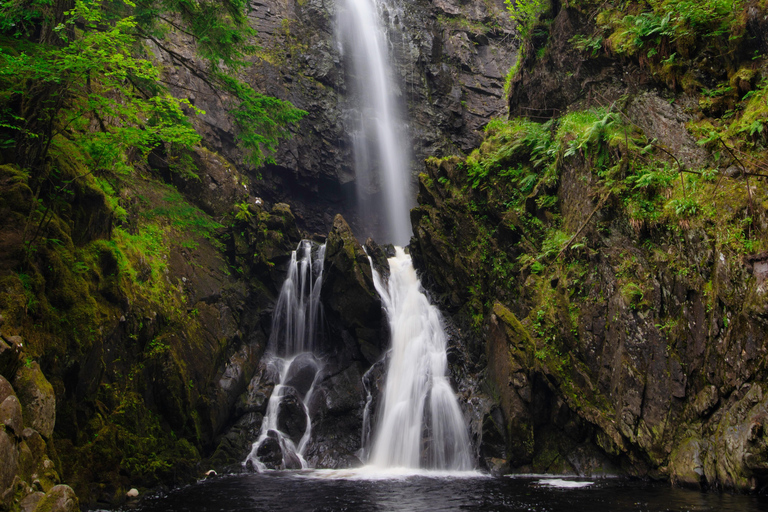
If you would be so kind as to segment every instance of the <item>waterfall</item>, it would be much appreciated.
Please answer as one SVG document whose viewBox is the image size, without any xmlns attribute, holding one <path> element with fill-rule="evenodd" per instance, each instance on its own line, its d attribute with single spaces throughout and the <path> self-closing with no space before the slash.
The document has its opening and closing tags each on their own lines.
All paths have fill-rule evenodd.
<svg viewBox="0 0 768 512">
<path fill-rule="evenodd" d="M 340 6 L 338 21 L 339 38 L 342 44 L 342 52 L 351 58 L 352 86 L 359 103 L 349 117 L 354 127 L 351 131 L 354 155 L 358 203 L 358 212 L 363 220 L 367 233 L 375 238 L 403 245 L 408 243 L 411 233 L 409 210 L 412 201 L 409 172 L 409 154 L 406 140 L 400 136 L 404 126 L 399 114 L 394 85 L 389 67 L 386 35 L 379 23 L 378 11 L 388 9 L 387 5 L 379 0 L 344 0 Z M 380 233 L 375 228 L 376 223 L 372 217 L 382 212 L 385 217 Z M 378 189 L 381 195 L 378 202 L 373 194 Z"/>
<path fill-rule="evenodd" d="M 322 311 L 320 301 L 325 252 L 325 245 L 318 246 L 313 256 L 313 244 L 305 239 L 291 255 L 288 272 L 276 304 L 272 320 L 272 331 L 269 339 L 267 363 L 277 375 L 277 382 L 270 397 L 258 439 L 253 443 L 251 451 L 243 464 L 252 466 L 259 471 L 266 469 L 300 469 L 308 467 L 304 457 L 305 450 L 311 436 L 312 426 L 307 406 L 311 398 L 322 364 L 312 353 L 317 347 L 318 330 L 322 320 Z"/>
<path fill-rule="evenodd" d="M 320 296 L 325 250 L 324 244 L 319 247 L 313 261 L 311 241 L 303 240 L 292 254 L 288 272 L 280 293 L 273 315 L 271 333 L 268 345 L 269 350 L 276 355 L 286 356 L 315 349 L 316 333 L 320 308 Z"/>
<path fill-rule="evenodd" d="M 369 463 L 378 468 L 403 467 L 465 471 L 473 468 L 466 423 L 448 379 L 447 340 L 440 313 L 425 296 L 409 255 L 398 246 L 395 256 L 389 259 L 390 276 L 386 286 L 374 268 L 374 283 L 382 299 L 390 326 L 392 341 L 382 402 L 379 412 Z"/>
</svg>

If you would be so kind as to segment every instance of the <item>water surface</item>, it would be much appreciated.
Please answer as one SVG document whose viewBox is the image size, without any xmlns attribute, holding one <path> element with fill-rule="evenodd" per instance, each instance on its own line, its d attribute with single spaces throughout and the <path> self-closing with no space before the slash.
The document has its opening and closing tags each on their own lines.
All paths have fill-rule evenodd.
<svg viewBox="0 0 768 512">
<path fill-rule="evenodd" d="M 699 492 L 673 488 L 665 484 L 613 479 L 590 480 L 553 476 L 505 477 L 497 478 L 477 475 L 466 477 L 393 474 L 378 477 L 358 472 L 299 471 L 224 476 L 176 490 L 161 497 L 145 499 L 138 509 L 144 512 L 295 512 L 401 512 L 453 511 L 600 512 L 706 512 L 754 512 L 768 510 L 768 497 Z"/>
</svg>

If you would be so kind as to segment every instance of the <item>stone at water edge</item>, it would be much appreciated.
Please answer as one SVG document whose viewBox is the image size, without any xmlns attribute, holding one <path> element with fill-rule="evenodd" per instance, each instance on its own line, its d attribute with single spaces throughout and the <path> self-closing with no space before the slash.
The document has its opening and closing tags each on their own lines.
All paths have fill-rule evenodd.
<svg viewBox="0 0 768 512">
<path fill-rule="evenodd" d="M 78 500 L 72 488 L 66 485 L 56 485 L 40 500 L 34 510 L 34 512 L 77 512 L 80 510 Z"/>
<path fill-rule="evenodd" d="M 265 438 L 259 446 L 256 454 L 260 462 L 264 464 L 267 468 L 274 469 L 281 469 L 283 458 L 283 453 L 276 432 L 270 430 Z"/>
</svg>

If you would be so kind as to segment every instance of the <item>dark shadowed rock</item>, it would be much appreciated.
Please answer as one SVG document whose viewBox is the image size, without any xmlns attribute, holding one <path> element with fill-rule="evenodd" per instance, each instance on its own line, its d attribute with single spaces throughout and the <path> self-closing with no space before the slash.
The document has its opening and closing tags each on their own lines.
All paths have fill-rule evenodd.
<svg viewBox="0 0 768 512">
<path fill-rule="evenodd" d="M 325 307 L 326 319 L 336 342 L 335 351 L 343 352 L 347 359 L 364 359 L 371 364 L 379 358 L 382 348 L 381 330 L 382 326 L 382 316 L 381 303 L 374 286 L 370 264 L 368 258 L 343 217 L 337 215 L 334 221 L 334 226 L 327 239 L 324 279 L 321 295 Z"/>
<path fill-rule="evenodd" d="M 277 426 L 279 430 L 293 441 L 297 446 L 303 435 L 307 426 L 307 418 L 304 406 L 298 393 L 294 388 L 286 387 L 282 389 L 283 396 L 280 399 L 277 415 L 278 415 Z"/>
<path fill-rule="evenodd" d="M 282 467 L 283 459 L 283 452 L 279 440 L 278 435 L 275 431 L 270 431 L 267 436 L 258 447 L 257 452 L 257 456 L 261 462 L 271 469 L 279 469 Z"/>
<path fill-rule="evenodd" d="M 289 386 L 295 389 L 299 397 L 303 400 L 315 381 L 315 377 L 319 369 L 317 361 L 312 354 L 304 353 L 299 355 L 292 361 L 290 366 L 287 371 L 285 379 L 285 385 Z"/>
<path fill-rule="evenodd" d="M 374 269 L 381 275 L 385 284 L 388 279 L 390 271 L 389 268 L 388 257 L 394 256 L 394 254 L 389 254 L 371 238 L 368 238 L 365 243 L 365 250 L 372 262 Z"/>
<path fill-rule="evenodd" d="M 21 364 L 22 351 L 20 342 L 14 340 L 21 338 L 14 336 L 5 339 L 0 335 L 0 378 L 4 375 L 11 376 L 15 375 L 16 372 Z"/>
<path fill-rule="evenodd" d="M 276 370 L 272 365 L 266 364 L 262 361 L 250 382 L 246 391 L 239 398 L 235 408 L 235 416 L 241 416 L 248 413 L 257 412 L 263 414 L 266 410 L 268 403 L 278 377 Z"/>
</svg>

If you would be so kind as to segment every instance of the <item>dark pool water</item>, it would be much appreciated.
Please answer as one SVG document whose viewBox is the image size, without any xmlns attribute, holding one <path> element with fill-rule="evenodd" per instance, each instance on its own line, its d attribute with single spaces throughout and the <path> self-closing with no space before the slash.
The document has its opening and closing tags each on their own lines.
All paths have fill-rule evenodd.
<svg viewBox="0 0 768 512">
<path fill-rule="evenodd" d="M 768 497 L 752 496 L 701 492 L 672 488 L 668 485 L 617 479 L 600 479 L 585 487 L 562 487 L 590 481 L 547 476 L 502 478 L 481 477 L 469 478 L 414 476 L 391 479 L 339 478 L 332 473 L 271 472 L 263 474 L 235 475 L 219 477 L 171 492 L 164 496 L 144 499 L 137 509 L 143 512 L 245 512 L 268 511 L 332 512 L 457 511 L 614 512 L 631 511 L 653 512 L 702 511 L 735 512 L 768 511 Z"/>
</svg>

